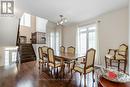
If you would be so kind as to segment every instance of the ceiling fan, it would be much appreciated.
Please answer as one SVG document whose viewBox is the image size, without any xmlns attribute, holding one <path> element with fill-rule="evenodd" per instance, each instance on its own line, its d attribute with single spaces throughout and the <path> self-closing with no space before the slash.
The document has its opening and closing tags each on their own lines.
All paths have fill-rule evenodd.
<svg viewBox="0 0 130 87">
<path fill-rule="evenodd" d="M 57 25 L 62 25 L 68 21 L 67 18 L 66 19 L 63 15 L 59 15 L 60 19 L 61 20 L 57 22 Z"/>
</svg>

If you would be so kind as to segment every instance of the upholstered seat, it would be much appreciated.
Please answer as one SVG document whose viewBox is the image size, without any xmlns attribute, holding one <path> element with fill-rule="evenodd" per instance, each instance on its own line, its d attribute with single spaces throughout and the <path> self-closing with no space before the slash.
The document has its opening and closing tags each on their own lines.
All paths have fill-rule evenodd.
<svg viewBox="0 0 130 87">
<path fill-rule="evenodd" d="M 123 55 L 118 55 L 118 54 L 114 57 L 116 57 L 116 60 L 125 60 L 125 57 L 121 56 Z"/>
<path fill-rule="evenodd" d="M 110 54 L 106 54 L 105 56 L 110 59 L 114 59 L 114 55 Z"/>
<path fill-rule="evenodd" d="M 49 63 L 49 66 L 54 67 L 56 68 L 61 66 L 61 62 L 57 61 L 55 63 L 55 67 L 53 63 Z"/>
<path fill-rule="evenodd" d="M 84 64 L 81 64 L 74 67 L 75 72 L 76 71 L 79 72 L 84 73 Z M 86 69 L 86 73 L 88 73 L 94 70 L 94 67 L 88 67 L 90 68 Z"/>
<path fill-rule="evenodd" d="M 48 59 L 46 57 L 44 60 L 40 58 L 39 61 L 39 62 L 43 63 L 48 61 Z"/>
</svg>

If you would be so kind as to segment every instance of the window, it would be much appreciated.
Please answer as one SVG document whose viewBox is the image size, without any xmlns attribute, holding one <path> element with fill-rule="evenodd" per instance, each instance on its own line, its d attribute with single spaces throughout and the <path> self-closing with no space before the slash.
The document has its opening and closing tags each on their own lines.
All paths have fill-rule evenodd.
<svg viewBox="0 0 130 87">
<path fill-rule="evenodd" d="M 95 48 L 96 50 L 96 25 L 87 25 L 89 26 L 81 27 L 78 29 L 78 53 L 85 54 L 87 50 L 91 48 Z"/>
<path fill-rule="evenodd" d="M 58 32 L 56 32 L 56 50 L 59 51 L 60 45 L 60 33 Z"/>
<path fill-rule="evenodd" d="M 17 52 L 17 47 L 7 47 L 4 49 L 5 59 L 5 65 L 8 65 L 12 63 L 16 62 Z"/>
<path fill-rule="evenodd" d="M 50 47 L 54 49 L 55 49 L 55 34 L 56 33 L 52 32 L 50 34 Z"/>
<path fill-rule="evenodd" d="M 24 26 L 31 27 L 31 15 L 26 13 L 25 12 L 21 18 L 21 22 L 20 25 Z"/>
<path fill-rule="evenodd" d="M 45 18 L 36 17 L 36 31 L 39 32 L 46 32 L 46 25 L 48 21 L 49 20 L 43 19 Z"/>
</svg>

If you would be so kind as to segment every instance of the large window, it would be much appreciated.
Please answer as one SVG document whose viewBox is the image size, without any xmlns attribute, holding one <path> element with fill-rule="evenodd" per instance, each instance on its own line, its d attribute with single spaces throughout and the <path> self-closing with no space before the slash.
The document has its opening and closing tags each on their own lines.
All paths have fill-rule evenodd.
<svg viewBox="0 0 130 87">
<path fill-rule="evenodd" d="M 45 18 L 36 17 L 36 31 L 39 32 L 46 32 L 46 25 L 48 21 L 49 20 L 43 19 Z"/>
<path fill-rule="evenodd" d="M 96 25 L 92 24 L 94 25 L 89 25 L 84 27 L 80 27 L 78 30 L 78 52 L 82 54 L 85 54 L 88 49 L 91 48 L 95 48 L 96 50 Z"/>
<path fill-rule="evenodd" d="M 24 26 L 31 27 L 31 15 L 26 13 L 25 12 L 21 18 L 21 20 L 20 25 Z"/>
</svg>

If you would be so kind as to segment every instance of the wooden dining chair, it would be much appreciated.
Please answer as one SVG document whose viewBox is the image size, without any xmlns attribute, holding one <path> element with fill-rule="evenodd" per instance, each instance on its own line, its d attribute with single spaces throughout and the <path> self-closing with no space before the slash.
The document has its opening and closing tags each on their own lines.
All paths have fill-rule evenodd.
<svg viewBox="0 0 130 87">
<path fill-rule="evenodd" d="M 128 46 L 125 44 L 121 44 L 119 47 L 119 49 L 109 49 L 108 55 L 107 53 L 105 56 L 106 69 L 108 66 L 113 67 L 118 67 L 118 71 L 120 71 L 120 64 L 123 63 L 124 63 L 124 67 L 123 71 L 125 72 L 126 70 L 127 60 L 128 50 Z M 118 65 L 114 65 L 111 63 L 116 63 L 117 61 Z M 113 51 L 113 55 L 112 53 Z"/>
<path fill-rule="evenodd" d="M 88 50 L 86 54 L 85 59 L 82 59 L 85 61 L 78 63 L 78 61 L 75 61 L 72 69 L 71 70 L 71 75 L 72 77 L 72 72 L 75 71 L 75 72 L 79 72 L 80 74 L 81 79 L 80 80 L 82 79 L 82 74 L 84 74 L 84 80 L 86 84 L 86 74 L 92 72 L 92 77 L 94 82 L 94 68 L 95 56 L 96 50 L 92 48 Z M 77 62 L 77 63 L 76 64 L 76 62 Z"/>
<path fill-rule="evenodd" d="M 71 46 L 70 45 L 67 49 L 67 53 L 71 54 L 75 54 L 75 47 Z M 74 62 L 72 61 L 65 61 L 65 64 L 66 62 L 68 69 L 68 73 L 70 70 L 70 64 Z"/>
<path fill-rule="evenodd" d="M 48 69 L 49 67 L 53 68 L 54 70 L 54 76 L 55 74 L 55 68 L 57 68 L 57 74 L 58 72 L 58 67 L 62 67 L 62 66 L 61 62 L 57 61 L 56 60 L 54 54 L 54 50 L 52 48 L 48 48 L 47 50 L 48 58 Z M 52 73 L 52 69 L 51 70 L 51 75 Z"/>
<path fill-rule="evenodd" d="M 39 58 L 39 70 L 41 65 L 42 65 L 42 70 L 43 68 L 44 63 L 46 67 L 47 60 L 47 56 L 44 52 L 43 49 L 46 47 L 42 46 L 44 47 L 40 47 L 38 48 Z"/>
<path fill-rule="evenodd" d="M 65 47 L 63 46 L 60 47 L 60 52 L 63 53 L 65 53 Z"/>
</svg>

